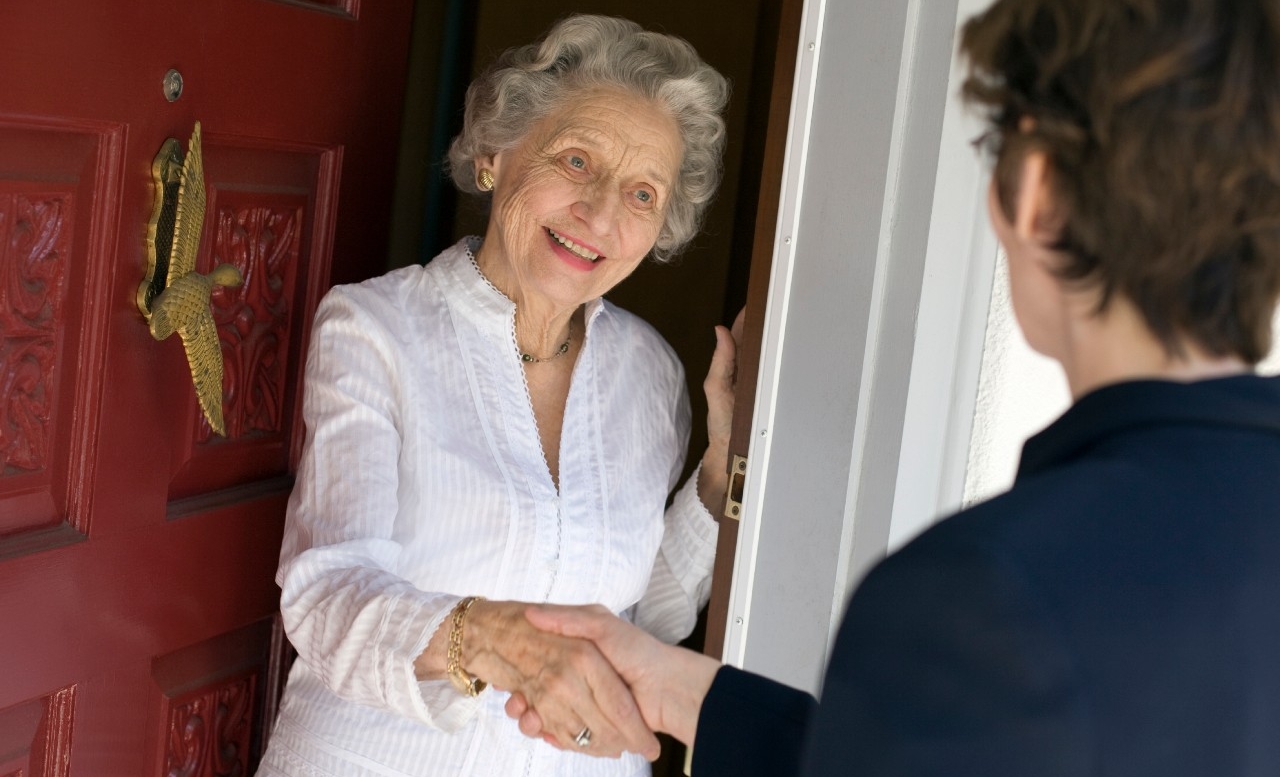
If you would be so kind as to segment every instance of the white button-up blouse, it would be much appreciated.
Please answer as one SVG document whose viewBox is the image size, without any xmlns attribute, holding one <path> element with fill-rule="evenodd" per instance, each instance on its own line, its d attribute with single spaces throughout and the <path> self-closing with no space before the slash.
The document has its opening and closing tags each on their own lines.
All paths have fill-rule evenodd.
<svg viewBox="0 0 1280 777">
<path fill-rule="evenodd" d="M 698 500 L 695 475 L 663 510 L 684 463 L 691 416 L 682 368 L 671 349 L 648 324 L 600 299 L 587 304 L 587 327 L 564 412 L 558 490 L 545 462 L 514 334 L 514 304 L 483 279 L 470 255 L 479 242 L 470 237 L 424 266 L 404 268 L 360 284 L 333 288 L 319 305 L 305 375 L 304 416 L 308 434 L 288 512 L 278 575 L 286 632 L 298 652 L 260 775 L 564 776 L 649 774 L 648 764 L 637 755 L 613 760 L 560 751 L 522 736 L 502 708 L 506 695 L 493 690 L 468 700 L 446 680 L 417 682 L 412 663 L 462 595 L 562 604 L 603 603 L 671 643 L 689 634 L 708 593 L 717 525 Z"/>
</svg>

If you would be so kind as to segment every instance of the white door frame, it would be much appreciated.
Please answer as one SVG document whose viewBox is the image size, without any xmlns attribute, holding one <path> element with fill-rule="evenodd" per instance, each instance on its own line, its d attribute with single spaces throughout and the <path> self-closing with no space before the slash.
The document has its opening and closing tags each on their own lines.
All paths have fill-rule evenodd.
<svg viewBox="0 0 1280 777">
<path fill-rule="evenodd" d="M 831 638 L 851 588 L 871 564 L 960 501 L 995 248 L 985 221 L 984 172 L 967 142 L 977 125 L 960 110 L 954 57 L 957 20 L 966 18 L 989 0 L 805 0 L 747 474 L 724 653 L 725 661 L 816 692 Z"/>
</svg>

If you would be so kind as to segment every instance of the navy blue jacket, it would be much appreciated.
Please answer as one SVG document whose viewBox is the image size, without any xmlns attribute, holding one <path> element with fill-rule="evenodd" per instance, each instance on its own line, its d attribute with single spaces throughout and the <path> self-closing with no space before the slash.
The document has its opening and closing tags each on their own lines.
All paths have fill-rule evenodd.
<svg viewBox="0 0 1280 777">
<path fill-rule="evenodd" d="M 944 520 L 874 568 L 852 597 L 825 677 L 822 701 L 733 669 L 722 669 L 702 709 L 694 752 L 694 777 L 721 775 L 993 776 L 1255 777 L 1280 775 L 1280 380 L 1249 375 L 1184 384 L 1147 380 L 1102 388 L 1082 398 L 1056 422 L 1026 443 L 1015 485 L 1009 492 Z"/>
</svg>

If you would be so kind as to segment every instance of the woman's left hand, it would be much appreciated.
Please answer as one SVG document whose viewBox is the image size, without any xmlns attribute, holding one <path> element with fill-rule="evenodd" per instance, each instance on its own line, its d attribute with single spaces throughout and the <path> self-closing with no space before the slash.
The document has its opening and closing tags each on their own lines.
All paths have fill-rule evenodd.
<svg viewBox="0 0 1280 777">
<path fill-rule="evenodd" d="M 699 498 L 714 516 L 721 509 L 728 482 L 728 447 L 732 433 L 737 375 L 737 351 L 742 335 L 745 307 L 736 317 L 731 330 L 722 326 L 715 327 L 717 343 L 708 372 L 703 384 L 708 406 L 707 419 L 708 447 L 703 457 L 698 486 Z"/>
</svg>

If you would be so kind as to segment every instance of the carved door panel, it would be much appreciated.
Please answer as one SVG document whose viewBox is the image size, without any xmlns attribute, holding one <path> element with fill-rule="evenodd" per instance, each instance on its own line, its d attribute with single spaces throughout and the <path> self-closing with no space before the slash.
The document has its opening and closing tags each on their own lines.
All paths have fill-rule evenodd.
<svg viewBox="0 0 1280 777">
<path fill-rule="evenodd" d="M 284 510 L 302 434 L 297 387 L 312 311 L 327 286 L 376 274 L 383 264 L 412 0 L 111 0 L 5 0 L 0 15 L 0 776 L 250 775 L 273 709 L 282 643 L 274 624 L 278 593 L 273 580 Z M 154 342 L 134 300 L 146 270 L 146 233 L 152 207 L 151 163 L 167 137 L 186 142 L 196 121 L 203 123 L 207 208 L 197 270 L 231 262 L 246 279 L 241 287 L 215 290 L 211 303 L 225 365 L 223 387 L 227 437 L 212 435 L 199 410 L 179 338 Z M 163 88 L 169 70 L 180 73 L 184 87 L 175 101 Z"/>
</svg>

